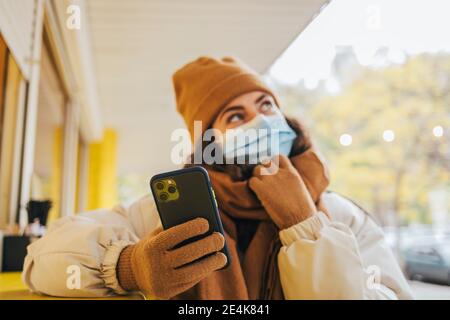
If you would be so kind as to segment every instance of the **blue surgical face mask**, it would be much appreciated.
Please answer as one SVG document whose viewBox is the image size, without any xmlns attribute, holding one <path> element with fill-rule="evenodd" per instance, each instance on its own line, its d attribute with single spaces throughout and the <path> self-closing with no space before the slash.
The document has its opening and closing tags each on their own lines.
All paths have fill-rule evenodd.
<svg viewBox="0 0 450 320">
<path fill-rule="evenodd" d="M 265 159 L 270 158 L 276 155 L 280 154 L 288 156 L 291 150 L 294 141 L 297 135 L 288 124 L 285 118 L 278 109 L 274 115 L 267 115 L 259 114 L 250 121 L 234 129 L 228 129 L 226 133 L 223 137 L 221 144 L 223 154 L 227 163 L 237 163 L 242 163 L 255 164 L 260 163 Z"/>
</svg>

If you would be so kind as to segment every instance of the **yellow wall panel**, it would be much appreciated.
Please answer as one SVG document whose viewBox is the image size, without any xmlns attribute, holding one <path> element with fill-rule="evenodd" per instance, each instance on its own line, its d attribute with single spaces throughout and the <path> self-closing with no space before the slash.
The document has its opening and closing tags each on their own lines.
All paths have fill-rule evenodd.
<svg viewBox="0 0 450 320">
<path fill-rule="evenodd" d="M 61 216 L 61 196 L 62 182 L 63 146 L 63 128 L 59 127 L 60 128 L 55 128 L 54 132 L 52 161 L 52 175 L 50 181 L 50 192 L 52 203 L 52 207 L 49 213 L 48 221 L 49 223 L 55 220 Z"/>
<path fill-rule="evenodd" d="M 103 138 L 100 142 L 91 144 L 89 147 L 89 163 L 88 194 L 87 209 L 90 210 L 101 208 L 109 208 L 113 206 L 117 203 L 118 196 L 117 195 L 117 135 L 115 129 L 106 129 L 104 132 Z"/>
</svg>

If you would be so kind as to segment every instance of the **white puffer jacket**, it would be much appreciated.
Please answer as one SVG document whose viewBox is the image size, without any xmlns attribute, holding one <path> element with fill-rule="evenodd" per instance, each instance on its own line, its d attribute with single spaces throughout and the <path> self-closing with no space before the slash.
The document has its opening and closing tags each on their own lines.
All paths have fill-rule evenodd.
<svg viewBox="0 0 450 320">
<path fill-rule="evenodd" d="M 280 232 L 282 247 L 278 255 L 279 271 L 284 294 L 287 299 L 411 299 L 412 295 L 409 287 L 380 229 L 368 215 L 348 200 L 334 193 L 325 193 L 322 197 L 332 219 L 321 212 L 314 216 L 298 224 Z M 111 210 L 98 210 L 60 219 L 53 224 L 46 236 L 30 245 L 24 265 L 23 279 L 32 291 L 56 296 L 71 297 L 98 297 L 126 293 L 120 286 L 116 277 L 116 266 L 121 251 L 125 246 L 134 243 L 161 224 L 153 199 L 148 195 L 127 208 L 118 206 Z M 79 279 L 74 281 L 74 277 L 78 275 Z"/>
</svg>

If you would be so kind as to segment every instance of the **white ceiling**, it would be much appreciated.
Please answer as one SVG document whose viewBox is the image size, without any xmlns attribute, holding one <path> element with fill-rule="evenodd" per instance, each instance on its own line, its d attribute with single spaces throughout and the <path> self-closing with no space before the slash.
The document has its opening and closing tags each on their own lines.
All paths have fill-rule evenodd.
<svg viewBox="0 0 450 320">
<path fill-rule="evenodd" d="M 91 37 L 99 94 L 106 126 L 117 128 L 119 138 L 118 149 L 118 165 L 119 175 L 132 173 L 150 175 L 160 171 L 175 168 L 170 159 L 170 149 L 175 144 L 169 140 L 172 129 L 185 126 L 175 110 L 175 101 L 172 89 L 171 75 L 177 68 L 201 55 L 225 56 L 236 55 L 260 73 L 264 73 L 275 60 L 307 25 L 327 0 L 230 0 L 224 1 L 202 0 L 88 0 L 87 5 Z"/>
</svg>

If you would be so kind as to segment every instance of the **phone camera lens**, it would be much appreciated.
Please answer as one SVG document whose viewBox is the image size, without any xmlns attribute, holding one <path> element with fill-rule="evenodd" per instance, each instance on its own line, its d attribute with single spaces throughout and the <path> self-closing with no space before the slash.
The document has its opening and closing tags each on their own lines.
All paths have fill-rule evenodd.
<svg viewBox="0 0 450 320">
<path fill-rule="evenodd" d="M 157 182 L 156 184 L 156 188 L 159 190 L 163 190 L 164 188 L 164 184 L 161 182 Z"/>
<path fill-rule="evenodd" d="M 167 193 L 164 192 L 160 194 L 160 200 L 165 201 L 167 201 L 169 197 Z"/>
<path fill-rule="evenodd" d="M 168 191 L 169 193 L 173 193 L 172 194 L 176 192 L 176 187 L 174 186 L 169 186 Z"/>
</svg>

